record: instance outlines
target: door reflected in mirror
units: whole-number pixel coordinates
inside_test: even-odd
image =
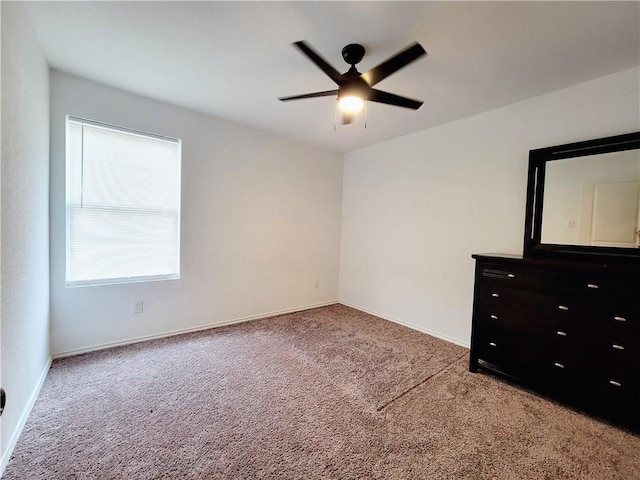
[[[640,244],[640,150],[627,150],[615,152],[557,160],[547,163],[544,181],[544,198],[542,208],[541,242],[545,244],[631,248],[638,248]]]

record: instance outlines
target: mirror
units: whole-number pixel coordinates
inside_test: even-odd
[[[545,195],[542,212],[541,241],[548,244],[582,245],[587,246],[638,247],[639,235],[640,149],[584,157],[563,159],[549,163],[546,168],[544,189]]]
[[[640,257],[640,132],[535,150],[530,151],[524,250],[525,256],[563,256],[588,255],[600,258],[604,255],[615,257]]]

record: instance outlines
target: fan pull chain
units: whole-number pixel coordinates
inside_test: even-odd
[[[367,129],[368,121],[368,103],[366,100],[364,103],[364,127],[365,131]]]

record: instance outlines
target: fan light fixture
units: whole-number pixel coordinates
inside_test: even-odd
[[[364,105],[364,101],[361,97],[354,95],[350,95],[346,96],[339,97],[338,103],[340,110],[344,113],[350,114],[354,114],[359,112],[363,109]]]

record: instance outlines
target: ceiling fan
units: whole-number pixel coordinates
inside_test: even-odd
[[[424,48],[416,42],[390,58],[365,73],[358,72],[356,66],[362,59],[365,53],[364,47],[359,44],[348,44],[342,50],[342,56],[346,63],[352,66],[342,75],[304,41],[298,41],[293,44],[338,85],[338,89],[284,97],[279,97],[279,101],[287,101],[337,95],[338,104],[343,116],[343,124],[351,123],[355,114],[362,109],[365,101],[370,101],[417,110],[424,102],[375,89],[373,86],[382,80],[426,54]]]

